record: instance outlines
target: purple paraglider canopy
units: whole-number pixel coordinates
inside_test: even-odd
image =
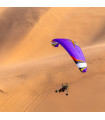
[[[83,73],[87,71],[87,64],[85,58],[81,49],[76,42],[73,41],[73,40],[61,38],[56,38],[58,39],[53,39],[51,42],[54,47],[58,47],[60,43],[61,46],[62,45],[72,58],[76,64],[78,68],[79,68],[82,73],[83,71]]]

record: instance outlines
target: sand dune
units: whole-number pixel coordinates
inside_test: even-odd
[[[13,50],[19,43],[20,45],[22,40],[23,41],[25,36],[27,36],[27,35],[38,21],[39,21],[40,17],[46,12],[47,12],[48,8],[17,8],[19,9],[15,8],[4,8],[7,10],[4,10],[1,17],[0,18],[0,46],[1,62],[4,61],[10,57],[11,57],[8,52],[15,51]]]
[[[105,74],[105,53],[104,55],[105,47],[104,37],[105,38],[104,32],[105,24],[105,14],[104,12],[105,8],[0,8],[0,66],[1,64],[0,73],[0,111],[26,111],[30,112],[35,111],[105,111]],[[61,46],[57,49],[51,46],[50,41],[55,38],[70,38],[77,42],[81,47],[86,58],[87,63],[88,67],[87,73],[84,74],[80,72],[73,61],[65,50]],[[69,82],[69,95],[65,97],[65,93],[60,94],[53,92],[65,82]]]
[[[12,11],[11,9],[17,9],[15,8],[8,8],[10,12],[6,19],[7,21],[8,17],[10,22],[6,22],[7,26],[6,24],[5,27],[1,21],[1,27],[5,30],[1,30],[1,41],[6,41],[1,44],[2,46],[2,50],[0,51],[4,54],[1,57],[0,61],[3,65],[4,62],[5,64],[22,62],[30,60],[42,58],[48,56],[46,55],[50,56],[56,53],[63,52],[63,48],[57,49],[58,50],[52,48],[50,44],[49,46],[50,41],[54,38],[61,38],[59,37],[66,38],[70,38],[76,41],[81,47],[94,44],[97,43],[104,42],[104,20],[105,15],[104,12],[104,8],[53,8],[47,8],[47,11],[46,10],[46,8],[26,8],[28,12],[22,8],[19,9],[21,10],[15,10],[12,14],[11,10]],[[16,21],[17,22],[13,22],[13,27],[9,27],[9,25],[12,21]],[[12,17],[11,20],[8,16],[13,16],[15,15],[13,14],[17,14],[16,18]],[[41,17],[39,14],[40,10],[42,14],[44,10],[45,11],[46,11]],[[7,35],[3,34],[4,33],[8,33]],[[38,15],[40,19],[38,21]],[[23,16],[24,12],[25,11],[25,15]],[[33,16],[32,12],[33,13],[35,14]],[[4,23],[5,25],[5,21],[3,21]],[[4,36],[2,40],[2,36]],[[21,12],[19,11],[22,11],[22,15]],[[5,61],[9,60],[8,61],[8,62]],[[9,48],[7,47],[10,46]]]

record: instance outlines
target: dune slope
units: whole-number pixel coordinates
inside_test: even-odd
[[[0,27],[2,28],[0,33],[1,49],[2,54],[1,52],[0,62],[2,65],[5,64],[18,63],[31,60],[41,59],[44,57],[53,55],[65,51],[61,48],[56,50],[51,47],[50,41],[55,38],[68,38],[72,39],[78,43],[81,47],[90,45],[95,44],[103,43],[105,38],[104,34],[105,22],[104,20],[105,16],[104,10],[105,8],[18,8],[20,9],[14,8],[7,8],[4,12],[1,19],[1,23]],[[44,13],[45,14],[41,15],[40,14]]]
[[[42,111],[69,111],[73,112],[80,111],[105,111],[105,92],[104,94],[105,88],[105,53],[104,55],[105,47],[105,43],[104,41],[105,37],[104,33],[105,23],[105,8],[0,8],[0,66],[0,112],[7,111],[25,111],[29,112],[38,111],[44,112]],[[73,61],[65,50],[60,46],[57,48],[52,47],[50,41],[55,38],[69,38],[77,42],[81,47],[86,58],[87,63],[88,67],[87,73],[84,74],[80,72]],[[66,83],[67,81],[69,84],[69,94],[67,97],[64,92],[60,94],[53,91],[60,87],[62,83]]]

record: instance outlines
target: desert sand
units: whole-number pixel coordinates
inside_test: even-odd
[[[47,7],[40,8],[34,7],[36,8],[0,8],[0,72],[0,111],[3,112],[100,112],[105,111],[105,39],[105,8],[55,8],[45,8]],[[51,40],[55,38],[66,38],[71,39],[77,42],[81,48],[83,52],[87,62],[88,68],[86,73],[81,73],[67,52],[60,45],[58,48],[54,48],[51,44]],[[55,93],[55,90],[60,87],[62,83],[66,83],[67,81],[69,85],[69,95],[67,96],[63,93]]]

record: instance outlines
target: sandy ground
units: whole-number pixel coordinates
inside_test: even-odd
[[[0,72],[0,112],[7,111],[21,111],[34,112],[32,111],[44,112],[57,111],[72,112],[82,111],[80,112],[91,111],[105,111],[105,47],[105,33],[105,8],[0,8]],[[57,48],[52,47],[50,41],[55,38],[69,38],[77,42],[81,47],[86,58],[88,69],[86,73],[81,73],[78,69],[73,61],[65,50],[60,46]],[[54,91],[62,85],[60,84],[68,82],[69,86],[69,95],[67,96],[63,93],[55,93]]]

